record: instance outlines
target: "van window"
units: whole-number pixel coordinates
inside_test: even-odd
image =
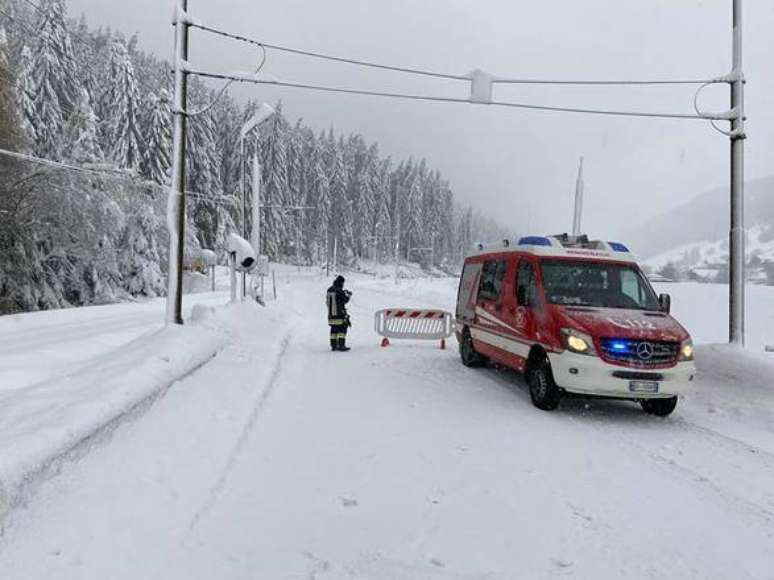
[[[642,288],[639,278],[635,271],[631,270],[625,270],[621,272],[621,290],[623,294],[629,297],[638,304],[643,303]]]
[[[527,261],[520,262],[517,277],[517,306],[535,305],[537,297],[537,289],[535,273],[531,264]]]
[[[479,299],[495,301],[499,298],[506,269],[506,262],[503,260],[491,260],[485,262],[482,271],[478,294]]]
[[[575,260],[550,259],[542,261],[542,272],[547,298],[550,303],[566,306],[582,306],[608,308],[633,309],[655,311],[659,310],[659,303],[655,293],[639,270],[634,266],[628,264]]]
[[[468,318],[472,319],[475,315],[475,311],[471,303],[471,299],[478,285],[479,280],[479,276],[482,270],[482,263],[466,263],[463,268],[459,286],[456,313],[458,318]]]

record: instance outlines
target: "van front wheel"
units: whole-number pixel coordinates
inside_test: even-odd
[[[544,359],[533,368],[528,371],[527,381],[529,385],[530,395],[534,406],[542,410],[550,411],[556,409],[559,405],[561,397],[561,391],[554,381],[549,361]]]
[[[486,362],[486,358],[475,350],[471,334],[469,329],[465,328],[462,335],[459,348],[461,361],[464,366],[469,367],[474,367],[481,366]]]
[[[665,417],[671,414],[675,409],[678,401],[678,397],[670,397],[672,398],[658,399],[650,399],[641,401],[641,406],[646,413],[655,415],[661,417]]]

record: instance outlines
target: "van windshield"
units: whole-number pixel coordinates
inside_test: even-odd
[[[658,311],[659,307],[658,299],[651,287],[646,281],[638,268],[629,265],[612,263],[571,260],[543,260],[541,263],[546,296],[549,303],[570,306],[581,306]]]

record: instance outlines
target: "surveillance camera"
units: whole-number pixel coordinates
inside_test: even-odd
[[[251,271],[257,265],[257,255],[251,244],[241,237],[235,234],[231,234],[228,238],[227,243],[227,248],[230,255],[234,258],[236,270],[247,272]]]
[[[205,265],[209,267],[217,265],[217,256],[215,252],[211,250],[207,249],[202,249],[200,252],[200,258]]]

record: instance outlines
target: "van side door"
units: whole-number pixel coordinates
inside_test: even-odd
[[[457,320],[466,324],[472,324],[475,319],[475,305],[477,286],[479,283],[482,267],[482,263],[465,262],[459,285],[456,312],[456,316]]]
[[[476,306],[484,311],[486,318],[499,317],[502,307],[502,295],[503,283],[507,266],[506,260],[502,259],[492,259],[484,262],[480,278]]]
[[[530,343],[536,342],[536,309],[541,308],[539,297],[535,267],[530,260],[522,258],[519,263],[516,280],[516,307],[512,314],[513,325],[517,330],[517,334],[526,341]]]

